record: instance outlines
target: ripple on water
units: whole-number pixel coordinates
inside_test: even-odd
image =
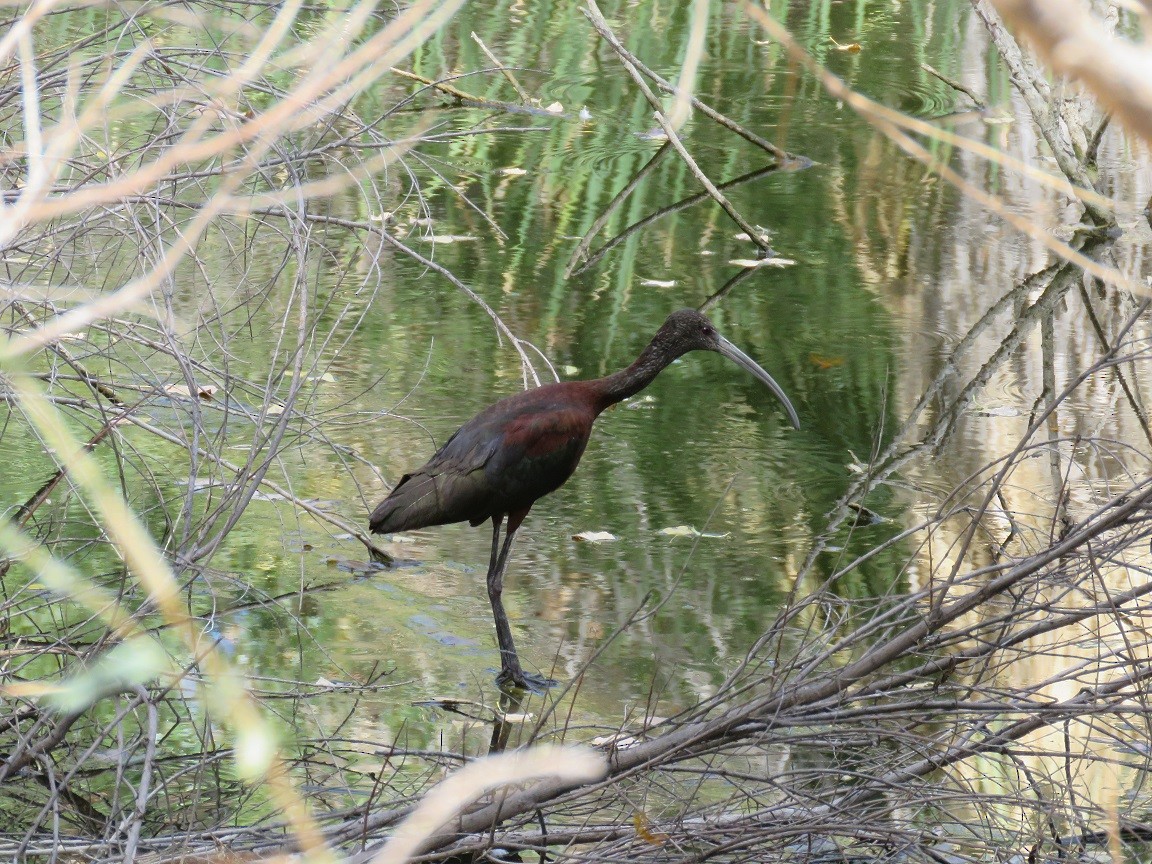
[[[590,168],[599,172],[610,169],[623,160],[632,160],[639,166],[657,152],[662,142],[653,140],[646,140],[638,134],[621,129],[613,135],[599,134],[574,137],[567,145],[565,156],[570,157],[573,164]]]
[[[1019,376],[1013,373],[1010,367],[993,376],[976,398],[973,410],[986,416],[999,417],[1027,416],[1033,407]]]
[[[830,70],[843,77],[851,87],[888,106],[913,116],[929,119],[943,117],[972,107],[972,101],[918,65],[917,57],[910,52],[907,44],[899,40],[865,41],[862,52],[850,54],[831,52],[825,59]],[[952,78],[950,70],[943,68],[942,73]]]
[[[604,89],[600,77],[602,73],[589,71],[581,74],[569,74],[550,77],[547,81],[547,95],[549,100],[554,99],[561,102],[569,110],[575,112],[591,100],[595,99],[596,94]]]
[[[969,105],[966,99],[957,100],[957,94],[934,78],[923,79],[919,78],[914,79],[898,78],[894,75],[886,84],[883,101],[890,106],[910,115],[927,119],[938,118],[953,114],[959,109]]]

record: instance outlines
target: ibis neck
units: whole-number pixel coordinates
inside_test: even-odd
[[[657,375],[679,355],[668,351],[666,347],[655,343],[648,345],[636,360],[627,368],[599,380],[599,391],[603,402],[602,409],[635,395],[651,383]]]

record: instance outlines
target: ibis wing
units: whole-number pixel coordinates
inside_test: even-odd
[[[562,405],[530,398],[540,391],[530,391],[496,404],[461,427],[423,467],[404,476],[387,498],[371,514],[370,527],[373,532],[385,533],[462,521],[479,524],[492,516],[530,508],[534,501],[562,485],[575,469],[587,443],[594,415],[580,406]]]
[[[492,457],[498,441],[484,443],[460,434],[468,431],[465,425],[423,467],[403,476],[390,495],[375,508],[370,516],[370,530],[376,533],[388,533],[474,519],[479,510],[483,510],[486,491],[485,467]]]

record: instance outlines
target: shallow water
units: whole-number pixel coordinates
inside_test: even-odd
[[[698,96],[813,165],[769,174],[727,190],[733,203],[793,266],[759,269],[708,310],[721,332],[764,366],[792,397],[803,427],[794,432],[773,396],[716,355],[688,354],[645,391],[601,417],[580,468],[566,486],[538,503],[516,539],[504,596],[525,666],[570,681],[598,653],[579,693],[578,717],[612,727],[648,704],[667,715],[713,693],[792,591],[826,580],[842,563],[896,533],[1014,443],[1044,388],[1037,336],[996,369],[959,421],[866,498],[882,522],[838,529],[799,586],[796,575],[835,506],[873,456],[887,448],[938,375],[943,383],[912,426],[928,428],[960,388],[947,369],[977,370],[1007,337],[1015,307],[1005,308],[959,357],[955,349],[989,307],[1048,259],[1046,253],[924,170],[789,64],[733,6],[716,10]],[[559,100],[568,116],[557,118],[423,100],[415,121],[443,133],[506,128],[422,145],[368,188],[349,191],[325,205],[333,216],[369,220],[390,212],[394,233],[468,285],[567,379],[600,376],[628,365],[670,311],[707,302],[755,251],[710,200],[667,213],[636,231],[582,273],[564,277],[580,238],[632,174],[657,152],[650,110],[580,15],[515,14],[522,25],[509,31],[501,17],[469,8],[409,62],[430,77],[488,65],[468,35],[474,29],[544,105]],[[222,601],[205,615],[253,675],[310,682],[362,680],[381,670],[393,687],[364,695],[356,705],[355,731],[370,742],[405,734],[447,746],[475,732],[412,703],[438,696],[489,697],[497,660],[484,581],[490,531],[461,525],[418,531],[384,541],[401,566],[373,569],[357,541],[269,496],[254,501],[193,591]],[[302,434],[276,464],[281,483],[359,526],[391,486],[480,408],[524,386],[522,361],[480,306],[428,267],[338,227],[310,236],[307,285],[316,308],[330,302],[332,340],[310,355],[309,409],[326,441]],[[986,44],[961,3],[870,5],[832,2],[777,8],[797,36],[836,74],[877,100],[1051,170],[1005,80],[989,76]],[[195,320],[203,279],[236,285],[238,305],[251,284],[273,285],[255,313],[243,305],[228,346],[235,370],[261,382],[289,291],[275,234],[261,237],[251,258],[236,255],[224,231],[199,249],[210,273],[187,273],[175,291],[177,312]],[[1102,151],[1130,230],[1114,250],[1130,273],[1147,274],[1139,209],[1152,188],[1145,153],[1115,132]],[[1062,195],[939,141],[932,152],[971,181],[1048,225],[1070,210]],[[596,237],[592,251],[630,225],[699,192],[682,162],[667,156]],[[650,3],[634,15],[629,45],[659,72],[675,75],[687,26],[678,6]],[[697,115],[684,133],[699,164],[719,182],[766,165],[765,155]],[[846,597],[874,597],[907,587],[924,573],[897,549],[871,560],[834,586]],[[1053,317],[1058,375],[1065,382],[1099,353],[1075,294]],[[1101,387],[1069,401],[1062,432],[1102,431],[1139,444],[1132,421]],[[1052,516],[1050,477],[1040,468],[1021,485],[1022,504],[1041,524]],[[985,118],[920,66],[921,61],[964,81],[992,105]],[[515,98],[497,74],[463,77],[456,85],[487,100]],[[1074,455],[1070,462],[1094,480],[1123,472],[1101,456]],[[37,462],[26,440],[7,452],[15,461]],[[575,534],[609,531],[612,543],[581,542]],[[12,477],[4,481],[18,501],[29,493]],[[157,405],[156,423],[181,423]],[[333,717],[348,706],[333,696]]]

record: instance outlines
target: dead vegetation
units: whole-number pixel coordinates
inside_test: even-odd
[[[366,3],[338,13],[243,4],[235,17],[212,7],[158,6],[142,18],[117,6],[77,38],[52,2],[12,11],[0,42],[3,214],[5,446],[35,448],[46,467],[26,502],[8,502],[0,613],[4,697],[0,710],[1,851],[13,860],[252,860],[299,847],[316,859],[368,860],[443,774],[472,760],[472,754],[361,739],[354,719],[360,696],[390,686],[383,675],[356,682],[242,681],[204,610],[277,600],[213,568],[213,556],[260,495],[372,545],[360,526],[286,481],[279,462],[304,442],[329,449],[357,477],[376,472],[363,455],[332,440],[326,430],[354,418],[320,399],[328,364],[350,345],[369,304],[380,300],[389,256],[410,256],[483,305],[468,283],[422,252],[421,142],[446,134],[410,107],[429,90],[466,100],[465,81],[412,81],[391,69],[457,4],[382,11]],[[1135,284],[1109,261],[1109,201],[1089,186],[1104,120],[1084,105],[1037,119],[1067,176],[1091,224],[1065,241],[1025,225],[1064,257],[1006,288],[925,386],[885,448],[872,454],[796,570],[796,591],[712,697],[669,719],[643,709],[621,729],[570,729],[568,693],[552,693],[531,722],[495,724],[500,747],[585,743],[601,755],[558,780],[513,764],[513,788],[464,790],[455,805],[486,795],[450,823],[427,822],[414,844],[427,860],[483,860],[498,848],[569,861],[944,861],[1124,857],[1150,837],[1144,783],[1150,748],[1151,434],[1141,393],[1150,349],[1145,304],[1114,288]],[[901,531],[860,558],[841,558],[840,539],[913,460],[930,458],[972,413],[979,392],[1038,332],[1045,387],[1017,438],[952,489],[917,498]],[[1093,321],[1093,361],[1056,379],[1055,320],[1068,303]],[[1070,436],[1057,421],[1088,390],[1109,394],[1108,409],[1133,419],[1142,445],[1104,425]],[[669,84],[644,67],[590,3],[587,17],[655,110]],[[768,250],[661,113],[667,144],[652,158],[684,160],[709,197]],[[925,130],[845,91],[844,98],[917,159]],[[316,260],[336,258],[348,236],[365,252],[338,292],[320,294],[311,282]],[[881,555],[900,563],[887,590],[866,598],[842,596],[841,581]],[[646,220],[592,250],[602,219],[575,246],[568,273],[593,266]],[[278,334],[272,357],[245,357],[242,335],[255,326]],[[339,694],[344,720],[310,737],[306,717]],[[533,379],[541,356],[484,306]],[[696,108],[731,134],[754,134],[697,101]],[[761,139],[768,169],[796,157]],[[280,725],[300,732],[291,751],[274,748]],[[989,346],[990,322],[1011,315],[1013,326]],[[208,259],[197,252],[206,237],[232,254]],[[1014,65],[1009,35],[995,43]],[[213,49],[188,34],[207,30]],[[373,770],[352,763],[368,752]]]

